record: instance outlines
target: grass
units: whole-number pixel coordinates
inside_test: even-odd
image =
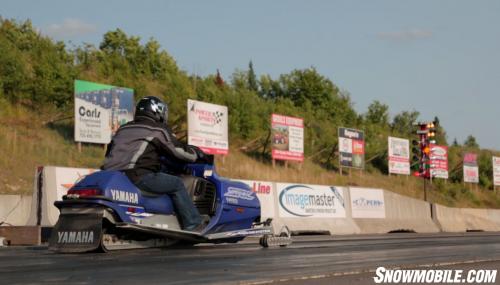
[[[74,167],[98,167],[101,162],[104,153],[103,146],[91,145],[85,146],[80,154],[78,151],[76,145],[68,134],[68,126],[73,122],[63,122],[49,127],[42,123],[47,118],[33,115],[22,108],[7,108],[0,106],[0,193],[7,194],[32,194],[34,175],[37,166],[46,165],[54,165]]]
[[[83,145],[82,152],[78,152],[77,147],[73,140],[73,123],[71,119],[47,125],[43,122],[49,121],[49,116],[43,114],[52,114],[54,110],[47,110],[36,115],[22,108],[17,108],[0,102],[0,194],[31,194],[33,190],[34,173],[37,166],[48,165],[97,168],[102,162],[104,151],[103,145]],[[306,160],[300,169],[298,164],[290,162],[288,168],[279,162],[274,169],[269,160],[257,158],[239,150],[235,142],[229,154],[224,160],[217,158],[217,170],[221,175],[232,178],[314,184],[321,184],[343,186],[347,185],[376,188],[381,188],[414,198],[423,199],[423,182],[420,178],[393,175],[389,176],[380,173],[376,170],[364,171],[352,170],[341,175],[337,172],[325,169],[317,164]],[[488,190],[479,188],[472,190],[461,184],[446,183],[442,180],[438,180],[429,186],[428,196],[430,201],[444,205],[458,207],[477,207],[500,208],[500,195]]]

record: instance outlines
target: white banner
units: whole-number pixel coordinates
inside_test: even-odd
[[[279,206],[279,213],[280,217],[289,218],[346,218],[343,189],[331,186],[313,185],[290,184],[276,183]]]
[[[473,183],[478,183],[479,181],[479,177],[478,166],[470,166],[464,165],[463,168],[463,174],[464,182]]]
[[[85,176],[99,170],[93,169],[77,168],[55,167],[55,174],[56,194],[57,192],[56,200],[62,200],[62,198],[67,192],[74,184]],[[51,189],[46,189],[49,190]]]
[[[272,154],[272,159],[286,160],[303,161],[304,143],[304,130],[303,119],[275,114],[272,114],[271,118]]]
[[[352,216],[354,218],[378,218],[382,219],[385,218],[385,206],[384,195],[383,190],[379,189],[373,189],[361,188],[349,187],[350,193]]]
[[[273,218],[275,215],[275,190],[272,182],[255,181],[247,180],[234,180],[239,181],[244,183],[248,185],[256,194],[259,200],[261,208],[261,219],[262,221],[268,218]]]
[[[492,157],[493,165],[493,175],[494,185],[496,186],[500,186],[500,157]]]
[[[229,147],[228,138],[228,108],[225,106],[217,105],[188,99],[187,105],[188,123],[188,144],[197,146],[207,153],[212,154],[228,154]]]
[[[398,138],[392,137],[388,137],[388,142],[389,162],[388,160],[389,168],[389,173],[410,175],[410,169],[409,140],[405,139]]]
[[[113,135],[121,125],[133,120],[134,112],[134,91],[131,89],[85,81],[75,80],[74,107],[75,116],[74,133],[74,139],[78,142],[84,142],[106,144],[110,142]]]

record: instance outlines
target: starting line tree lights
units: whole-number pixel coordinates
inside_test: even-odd
[[[417,126],[416,134],[419,136],[419,140],[413,140],[412,143],[413,147],[412,149],[413,155],[412,164],[414,171],[413,175],[418,177],[422,177],[427,179],[431,179],[431,146],[436,144],[435,138],[436,126],[436,122],[420,122],[416,124]]]
[[[412,166],[415,171],[414,171],[413,175],[417,177],[422,177],[424,180],[424,200],[427,200],[427,192],[426,181],[430,180],[432,184],[432,178],[439,178],[448,179],[448,150],[446,146],[437,145],[435,140],[437,124],[436,120],[431,122],[420,122],[416,124],[417,128],[416,133],[420,139],[412,141],[412,150],[413,154],[412,161]]]

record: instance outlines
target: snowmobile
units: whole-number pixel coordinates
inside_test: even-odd
[[[247,184],[220,177],[216,172],[213,162],[213,156],[207,156],[211,159],[184,166],[185,174],[180,176],[197,209],[206,222],[206,227],[200,232],[193,232],[182,230],[170,197],[166,195],[146,192],[138,188],[121,171],[98,171],[86,176],[74,185],[61,200],[54,203],[60,211],[60,215],[49,240],[49,249],[56,252],[65,253],[88,252],[104,252],[115,250],[171,246],[178,243],[186,244],[209,243],[235,243],[249,236],[260,236],[259,242],[262,247],[277,246],[285,246],[291,243],[290,231],[285,226],[276,232],[273,228],[271,219],[260,221],[260,204],[256,195]]]

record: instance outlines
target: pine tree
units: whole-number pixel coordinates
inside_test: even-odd
[[[258,90],[258,85],[255,72],[254,73],[253,65],[252,61],[249,62],[248,79],[248,86],[249,90],[257,92]]]

